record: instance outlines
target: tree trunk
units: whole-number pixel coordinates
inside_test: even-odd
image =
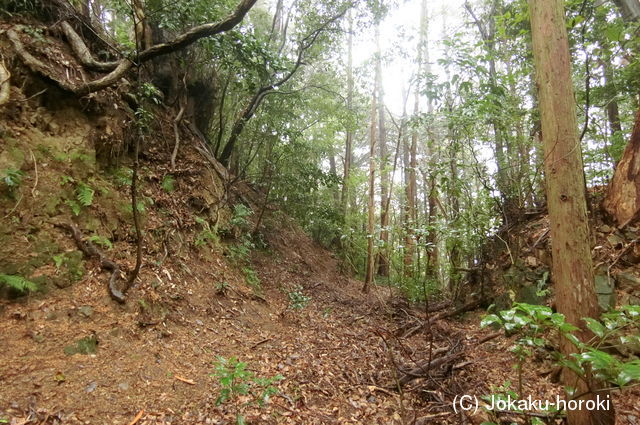
[[[631,139],[625,149],[621,159],[618,164],[604,200],[603,206],[619,227],[623,227],[640,218],[640,110],[638,110],[634,127],[632,132]]]
[[[345,221],[349,210],[349,181],[352,162],[353,126],[350,119],[346,131],[345,152],[343,178],[343,182],[341,198],[342,208],[343,214]],[[348,19],[349,28],[348,33],[347,86],[347,108],[350,114],[353,109],[353,54],[353,19],[351,10],[349,10]]]
[[[337,173],[335,156],[333,152],[332,151],[329,155],[330,170],[330,174],[335,177],[337,177]],[[334,205],[337,207],[338,206],[340,201],[339,194],[337,188],[333,187],[332,187],[331,191],[333,196],[334,201]]]
[[[384,93],[382,83],[382,72],[381,53],[379,39],[379,25],[376,29],[377,52],[376,59],[376,83],[378,95],[378,135],[380,170],[380,186],[381,190],[380,203],[381,207],[380,212],[380,224],[381,228],[380,235],[382,246],[378,253],[378,275],[389,277],[388,245],[389,241],[389,233],[388,229],[389,223],[388,209],[389,205],[388,199],[389,195],[388,157],[386,139]]]
[[[375,231],[375,205],[374,201],[375,193],[376,140],[376,131],[377,127],[376,122],[377,108],[376,106],[377,102],[375,90],[372,97],[371,114],[369,160],[369,183],[368,206],[367,213],[368,217],[367,234],[367,257],[365,281],[362,290],[364,293],[368,293],[374,281],[375,267],[374,243],[376,238]]]
[[[636,0],[613,0],[620,12],[622,16],[625,21],[634,21],[640,19],[640,1]]]
[[[586,199],[584,185],[584,173],[578,136],[568,40],[564,18],[563,0],[529,0],[531,20],[534,58],[538,85],[545,158],[547,200],[549,213],[552,254],[552,277],[555,285],[556,303],[559,312],[565,315],[567,322],[581,328],[577,335],[582,341],[588,341],[592,335],[584,327],[583,317],[598,317],[600,313],[595,292],[590,245],[590,232],[587,217]],[[569,425],[602,425],[615,423],[614,411],[591,411],[583,409],[567,411]],[[595,399],[599,386],[593,378],[587,377],[586,383],[566,368],[563,377],[564,384],[576,388],[578,394],[585,394],[581,399]],[[575,346],[564,337],[560,343],[561,352],[567,356],[575,351]],[[602,391],[597,395],[606,397],[606,392]]]
[[[438,274],[438,250],[437,246],[438,242],[435,227],[437,216],[437,190],[436,175],[434,170],[436,167],[436,158],[434,132],[432,128],[427,128],[427,153],[428,163],[430,170],[423,175],[425,195],[427,199],[426,211],[428,211],[427,219],[428,229],[428,233],[426,243],[426,257],[425,278],[432,281],[436,279]],[[424,56],[425,72],[427,75],[431,74],[430,51],[428,34],[429,18],[428,7],[425,4],[424,19]],[[433,114],[433,100],[430,94],[427,98],[427,114]]]
[[[416,183],[417,152],[418,132],[414,126],[411,136],[411,143],[409,151],[409,169],[407,174],[408,180],[406,188],[406,197],[404,222],[405,234],[404,265],[405,276],[411,276],[413,273],[413,266],[415,251],[415,239],[414,232],[416,216],[417,182]],[[423,0],[421,6],[420,32],[417,50],[417,78],[414,96],[414,106],[413,110],[414,118],[420,112],[419,100],[421,85],[421,76],[424,44],[426,33],[426,23],[427,1]]]

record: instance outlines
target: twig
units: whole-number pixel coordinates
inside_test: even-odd
[[[488,341],[498,337],[502,335],[502,333],[500,330],[499,332],[495,332],[487,335],[478,340],[477,344],[481,344]]]
[[[392,367],[392,372],[395,384],[399,394],[399,402],[401,423],[405,424],[405,416],[404,395],[404,391],[403,386],[401,380],[398,376],[398,366],[396,362],[391,348],[383,335],[380,331],[376,330],[374,332],[381,338],[385,346],[388,357]]]
[[[31,191],[32,197],[36,198],[35,197],[35,191],[38,184],[38,171],[37,162],[32,150],[29,147],[29,151],[31,156],[34,163],[35,176],[35,180],[34,185]]]
[[[179,124],[181,120],[185,110],[185,105],[183,104],[180,109],[176,117],[173,122],[173,126],[175,137],[175,142],[173,151],[171,157],[171,170],[173,171],[175,168],[175,163],[178,152],[180,142],[179,129]]]
[[[3,219],[9,217],[17,208],[21,201],[23,197],[21,194],[20,197],[13,208],[3,217]]]
[[[134,425],[141,419],[145,412],[142,408],[134,418],[128,425]]]
[[[139,156],[140,140],[143,136],[139,134],[135,141],[133,171],[130,191],[131,193],[131,200],[133,219],[136,236],[136,261],[134,269],[129,276],[124,289],[125,291],[132,287],[139,273],[142,263],[142,247],[143,239],[140,224],[140,220],[137,202],[137,185],[139,165]]]
[[[512,265],[515,264],[514,258],[512,254],[511,250],[508,243],[497,233],[496,232],[496,237],[502,241],[505,245],[507,249],[511,262]]]
[[[70,232],[78,248],[89,258],[94,257],[98,258],[100,263],[101,268],[112,272],[108,285],[108,289],[111,297],[119,303],[124,303],[126,300],[124,293],[116,288],[116,283],[120,275],[120,268],[118,264],[108,258],[90,241],[83,241],[83,235],[75,224],[70,224],[63,223],[59,224],[54,224],[55,227],[61,228]]]
[[[533,245],[532,248],[536,248],[539,243],[549,234],[550,230],[551,229],[546,229],[536,241]]]
[[[27,98],[23,99],[15,100],[15,102],[26,102],[40,95],[45,93],[48,89],[46,88],[42,90]]]
[[[250,349],[254,349],[260,345],[261,345],[271,340],[271,338],[266,338],[254,344],[250,347]]]
[[[176,380],[183,382],[190,385],[195,385],[197,384],[193,381],[182,377],[178,375],[176,375],[174,376]]]

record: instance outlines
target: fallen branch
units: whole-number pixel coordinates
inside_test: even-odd
[[[406,332],[402,336],[403,339],[408,338],[412,336],[428,325],[438,320],[452,317],[461,314],[465,312],[474,310],[478,308],[483,304],[485,300],[483,297],[479,299],[473,300],[451,311],[447,311],[441,312],[432,316],[428,321],[421,321],[417,318],[414,320],[419,321],[417,325]],[[396,331],[397,332],[407,327],[405,325]]]
[[[403,371],[404,375],[403,377],[399,379],[399,385],[404,386],[415,379],[427,376],[427,373],[433,369],[439,368],[453,362],[458,358],[464,354],[464,350],[438,358],[420,363],[417,367],[407,371]]]
[[[90,241],[83,241],[83,235],[75,224],[70,224],[63,223],[54,225],[69,232],[74,240],[78,248],[89,258],[98,258],[100,263],[101,268],[110,271],[111,275],[108,284],[108,288],[110,296],[119,303],[124,303],[126,299],[122,291],[118,290],[116,286],[117,281],[120,275],[120,268],[118,264],[109,259]]]
[[[254,344],[250,347],[250,349],[254,349],[263,344],[270,341],[272,339],[270,338],[266,338]]]

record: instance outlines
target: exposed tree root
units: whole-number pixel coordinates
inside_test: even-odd
[[[69,232],[74,240],[78,248],[89,258],[98,258],[100,263],[101,268],[110,271],[111,275],[108,284],[109,295],[116,301],[123,304],[126,300],[125,295],[116,286],[116,284],[121,272],[119,265],[106,257],[92,242],[83,240],[83,236],[81,232],[75,224],[62,223],[54,225]]]
[[[9,72],[5,66],[4,61],[2,57],[0,57],[0,106],[8,102],[10,97],[10,76],[11,76]]]
[[[62,31],[65,35],[77,58],[83,66],[90,69],[103,72],[109,72],[114,70],[119,65],[119,61],[105,62],[99,62],[94,59],[90,51],[83,40],[68,22],[64,21],[61,24]]]
[[[175,137],[175,143],[170,162],[172,172],[175,168],[175,163],[177,156],[180,142],[179,127],[180,122],[185,111],[185,105],[183,104],[180,109],[176,117],[173,122],[173,126]]]
[[[101,71],[111,71],[103,77],[83,84],[77,85],[55,77],[50,71],[48,66],[29,53],[22,43],[19,36],[13,28],[7,31],[7,35],[22,61],[33,71],[40,74],[53,81],[63,89],[81,96],[104,89],[114,84],[122,78],[133,67],[133,61],[126,57],[115,63],[102,63],[95,61],[85,44],[70,26],[65,30],[65,22],[62,26],[74,51],[82,63],[87,63],[102,68]],[[231,15],[219,22],[201,25],[191,29],[169,42],[155,45],[141,52],[136,59],[140,63],[147,61],[159,56],[174,52],[187,46],[202,38],[209,37],[230,30],[240,22],[257,0],[242,0]],[[67,33],[68,29],[72,30]]]

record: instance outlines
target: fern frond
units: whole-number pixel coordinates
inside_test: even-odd
[[[80,204],[84,206],[92,206],[93,198],[95,191],[90,187],[84,183],[80,182],[77,187],[76,192],[76,197]]]
[[[16,275],[12,275],[0,274],[0,282],[11,288],[23,293],[36,291],[38,288],[37,284],[28,280],[21,276]]]

